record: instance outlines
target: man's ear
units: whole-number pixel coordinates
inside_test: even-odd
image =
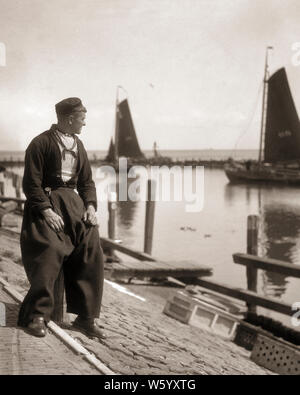
[[[68,122],[71,126],[74,120],[74,116],[72,115],[70,115],[69,118],[69,122]]]

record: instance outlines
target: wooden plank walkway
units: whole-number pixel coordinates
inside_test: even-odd
[[[130,278],[143,278],[147,277],[158,278],[164,278],[172,276],[177,279],[182,279],[182,280],[212,275],[212,269],[207,266],[191,261],[167,261],[169,262],[161,261],[141,261],[139,262],[123,262],[113,263],[110,275],[113,279]]]
[[[104,248],[109,248],[122,253],[139,260],[140,261],[113,263],[109,276],[115,279],[131,278],[135,277],[140,278],[150,277],[155,278],[162,278],[171,277],[175,279],[183,280],[187,283],[192,283],[196,281],[197,277],[210,276],[213,274],[213,269],[209,266],[200,264],[194,261],[187,260],[185,261],[162,261],[157,258],[143,252],[132,249],[107,238],[101,237],[101,243]]]

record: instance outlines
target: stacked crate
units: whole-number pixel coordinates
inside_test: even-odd
[[[178,292],[168,300],[166,304],[163,312],[167,315],[189,325],[200,328],[209,330],[226,338],[233,338],[239,321],[239,318],[221,309],[207,303],[191,297],[183,292]]]

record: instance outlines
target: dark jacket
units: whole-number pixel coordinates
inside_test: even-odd
[[[54,189],[60,187],[76,188],[86,207],[90,202],[97,210],[97,201],[95,184],[92,178],[92,174],[86,151],[81,140],[77,138],[78,154],[78,161],[76,174],[68,182],[64,182],[61,177],[61,153],[57,142],[54,133],[56,129],[56,125],[52,125],[50,129],[34,138],[26,150],[23,183],[23,190],[27,198],[27,203],[30,208],[38,211],[52,207],[51,203],[44,189],[47,187]]]

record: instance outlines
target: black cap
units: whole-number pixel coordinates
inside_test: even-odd
[[[61,101],[55,105],[56,113],[58,116],[61,115],[70,115],[75,112],[87,112],[86,108],[83,106],[81,100],[78,98],[74,97],[72,98],[68,98]]]

